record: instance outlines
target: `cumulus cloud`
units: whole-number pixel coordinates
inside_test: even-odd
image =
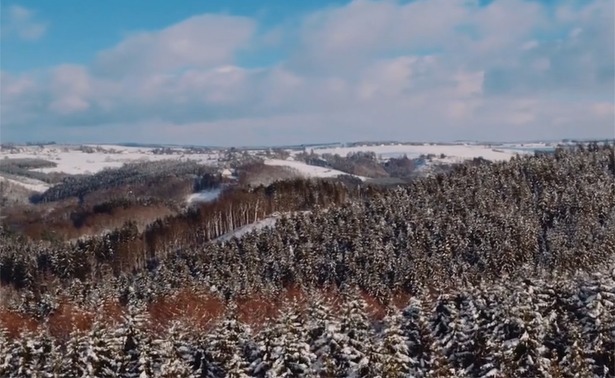
[[[121,139],[149,142],[197,143],[227,145],[294,143],[373,139],[430,140],[476,139],[487,140],[586,137],[597,138],[612,137],[614,120],[613,1],[606,0],[550,6],[529,0],[495,0],[485,7],[468,0],[420,0],[409,2],[356,0],[345,5],[321,10],[305,16],[298,24],[283,23],[266,31],[250,18],[208,14],[193,17],[161,30],[137,33],[99,54],[91,66],[67,65],[51,68],[46,73],[2,74],[3,135],[18,139],[25,129],[35,130],[42,139],[95,140],[111,142]],[[285,55],[273,65],[255,68],[242,64],[239,52],[260,53],[254,46],[279,47]]]
[[[44,35],[47,30],[47,23],[39,20],[34,11],[19,5],[13,5],[2,11],[2,26],[1,31],[3,37],[15,36],[26,41],[34,41],[39,39]]]
[[[113,76],[140,75],[146,75],[178,69],[212,67],[223,64],[231,63],[237,50],[246,45],[254,34],[256,25],[255,21],[245,17],[227,16],[204,14],[206,15],[195,16],[160,31],[138,33],[127,38],[115,47],[100,53],[94,67],[96,72]]]

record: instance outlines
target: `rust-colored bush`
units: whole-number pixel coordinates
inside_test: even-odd
[[[192,325],[197,329],[206,329],[214,322],[221,317],[224,312],[225,305],[218,297],[204,293],[200,293],[190,289],[184,289],[171,296],[159,298],[149,305],[148,310],[152,322],[152,326],[156,329],[164,329],[172,320],[180,320]]]
[[[56,339],[67,339],[72,331],[86,332],[91,328],[94,318],[94,314],[91,313],[79,308],[73,304],[66,300],[61,300],[59,305],[49,317],[48,320],[49,331]]]
[[[22,332],[33,332],[38,328],[38,323],[36,320],[29,316],[12,311],[4,310],[0,310],[0,327],[6,330],[9,337],[12,338],[18,337]]]

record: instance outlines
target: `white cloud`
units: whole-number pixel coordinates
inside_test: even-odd
[[[38,20],[34,11],[19,5],[13,5],[2,11],[2,27],[1,29],[3,37],[14,35],[23,40],[28,41],[34,41],[39,39],[47,32],[48,23]]]
[[[476,139],[524,139],[580,137],[609,137],[615,120],[613,100],[613,4],[600,0],[571,11],[568,4],[552,9],[533,1],[497,0],[485,8],[466,0],[421,0],[405,3],[358,0],[344,6],[322,10],[307,16],[299,25],[284,24],[256,34],[256,21],[243,17],[212,15],[196,16],[159,31],[141,32],[100,53],[92,66],[62,65],[44,74],[2,75],[3,134],[18,137],[29,127],[44,139],[77,138],[106,141],[124,139],[160,142],[218,144],[266,144],[317,141],[375,139],[433,140]],[[286,57],[269,67],[247,68],[236,57],[238,52],[254,46],[270,47],[277,44],[285,49]]]
[[[234,55],[238,49],[245,46],[253,36],[256,25],[253,20],[243,17],[212,15],[207,14],[193,17],[159,31],[138,33],[129,37],[116,46],[100,53],[94,67],[95,71],[112,76],[119,77],[127,75],[145,75],[172,70],[196,67],[200,68],[232,63]]]

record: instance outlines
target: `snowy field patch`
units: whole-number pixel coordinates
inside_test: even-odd
[[[348,173],[341,171],[333,169],[322,167],[310,165],[300,161],[288,160],[272,159],[268,159],[264,161],[266,165],[277,166],[283,166],[288,167],[294,169],[304,176],[310,178],[327,178],[336,177],[340,175],[348,175]],[[366,178],[359,176],[354,176],[364,181]]]
[[[501,161],[508,160],[515,155],[520,154],[532,153],[536,150],[542,149],[546,149],[546,144],[535,144],[526,148],[520,148],[527,146],[515,145],[474,145],[470,144],[450,145],[435,144],[413,145],[407,145],[400,144],[396,145],[385,145],[342,147],[326,148],[314,149],[314,152],[320,154],[337,154],[344,157],[350,153],[365,152],[373,152],[378,156],[384,160],[391,158],[397,158],[405,155],[411,159],[426,155],[432,154],[437,156],[446,155],[441,160],[448,162],[456,162],[481,157],[488,160],[495,161]]]
[[[191,194],[187,196],[186,200],[189,204],[196,203],[205,203],[214,201],[218,199],[222,191],[223,190],[219,188],[217,189],[206,190],[200,192]]]
[[[226,242],[234,238],[234,237],[239,238],[253,231],[262,229],[270,227],[274,227],[277,221],[280,217],[280,215],[275,215],[270,217],[269,217],[247,225],[241,227],[234,230],[215,239],[215,241],[220,242]]]
[[[19,180],[6,178],[7,177],[0,176],[0,181],[10,182],[10,183],[21,186],[28,190],[36,192],[43,192],[47,190],[50,186],[45,182],[34,179],[24,177],[20,177]]]
[[[94,174],[106,168],[118,168],[126,163],[167,160],[194,160],[203,164],[216,165],[219,153],[195,154],[188,153],[166,154],[154,154],[154,148],[114,146],[108,145],[100,146],[92,145],[84,146],[97,149],[93,152],[85,152],[78,146],[67,146],[53,145],[44,147],[32,146],[25,146],[19,147],[15,150],[4,149],[0,151],[0,158],[20,159],[27,158],[48,160],[57,164],[55,167],[35,169],[42,173],[60,172],[70,174]]]

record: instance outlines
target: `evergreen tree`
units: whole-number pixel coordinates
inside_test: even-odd
[[[384,334],[377,347],[377,353],[380,357],[380,373],[383,378],[405,376],[409,375],[411,359],[409,355],[408,340],[403,332],[402,327],[403,318],[401,314],[394,309],[390,309],[388,314],[384,320],[385,325]]]
[[[242,324],[237,318],[236,309],[236,305],[230,305],[228,309],[225,317],[218,325],[208,336],[208,341],[209,353],[212,358],[212,362],[219,366],[226,374],[226,376],[238,378],[247,377],[246,373],[248,366],[245,356],[247,349],[248,340],[250,333],[249,329]]]

